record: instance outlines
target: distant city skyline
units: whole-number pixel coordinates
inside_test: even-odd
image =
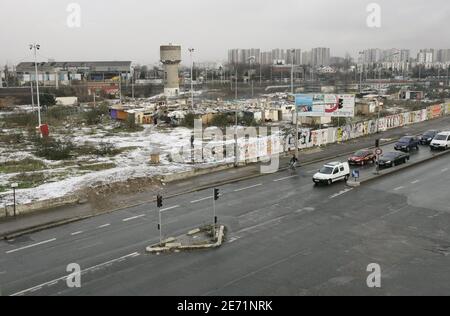
[[[372,48],[387,49],[409,49],[413,57],[423,48],[442,49],[450,47],[450,30],[445,27],[450,16],[450,9],[446,0],[430,0],[426,2],[420,0],[376,1],[381,7],[381,28],[369,28],[366,22],[368,14],[365,7],[373,1],[350,0],[335,1],[327,0],[306,1],[286,0],[277,1],[245,0],[215,0],[213,5],[207,0],[188,1],[184,0],[157,0],[146,2],[137,0],[121,1],[98,0],[94,1],[78,0],[81,10],[81,27],[69,27],[66,20],[70,14],[66,9],[71,1],[43,0],[1,0],[0,9],[8,18],[0,19],[0,39],[2,46],[0,53],[0,64],[16,64],[33,58],[27,46],[34,41],[42,45],[38,57],[43,61],[52,58],[56,60],[129,60],[142,64],[151,64],[159,62],[159,45],[171,43],[182,45],[184,65],[189,59],[187,47],[196,47],[195,59],[202,62],[211,61],[227,61],[227,49],[258,47],[262,53],[277,48],[298,48],[305,52],[314,47],[331,47],[331,56],[344,56],[348,53],[356,59],[359,51]]]

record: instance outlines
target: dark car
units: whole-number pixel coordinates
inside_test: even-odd
[[[351,156],[348,159],[349,164],[356,165],[364,165],[368,163],[373,163],[376,161],[376,157],[373,151],[368,149],[366,150],[360,150],[355,153]]]
[[[409,154],[401,152],[390,152],[383,155],[379,158],[378,164],[380,168],[386,168],[393,167],[400,164],[405,163],[410,159],[410,158]]]
[[[404,137],[403,137],[394,145],[394,149],[400,151],[408,152],[415,148],[416,149],[418,150],[419,148],[419,138],[414,136],[406,136]]]
[[[430,130],[421,135],[420,140],[420,144],[425,145],[429,145],[433,139],[434,139],[436,135],[440,133],[440,131],[436,130]]]

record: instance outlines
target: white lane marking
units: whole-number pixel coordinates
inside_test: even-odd
[[[96,246],[102,245],[104,243],[102,242],[98,242],[93,244],[88,245],[78,248],[78,250],[84,250],[95,247]]]
[[[335,194],[330,196],[330,197],[328,198],[333,199],[340,196],[345,194],[353,190],[353,188],[348,188],[346,189],[341,191]]]
[[[100,229],[103,228],[110,226],[112,224],[107,223],[109,224],[106,224],[96,227]]]
[[[71,233],[71,236],[75,236],[83,233],[83,231],[79,231]]]
[[[6,254],[16,253],[14,252],[16,252],[27,249],[37,246],[49,243],[57,240],[55,239],[57,238],[53,238],[53,239],[48,240],[37,243],[30,245],[15,249],[6,252]]]
[[[68,275],[69,276],[64,276],[38,285],[21,291],[13,294],[9,296],[19,296],[36,291],[40,289],[45,286],[51,286],[56,284],[60,281],[65,280],[70,276]],[[83,270],[79,273],[84,274],[87,272],[93,271],[100,268],[101,267],[109,265],[116,262],[121,261],[128,258],[133,258],[141,255],[139,254],[141,253],[135,252],[134,253],[115,259],[109,261]]]
[[[240,239],[242,237],[237,236],[233,236],[235,237],[230,238],[228,242],[228,243],[232,243]]]
[[[274,180],[273,181],[273,182],[277,182],[286,180],[297,177],[297,175],[293,175],[293,176],[286,177]]]
[[[214,197],[211,196],[207,197],[200,199],[192,201],[189,203],[193,204],[203,201],[208,200],[213,198]]]
[[[0,275],[5,274],[6,274],[6,271],[0,271]]]
[[[123,220],[121,221],[126,222],[140,218],[144,217],[146,215],[144,214],[136,216],[135,216],[123,219]]]
[[[176,206],[169,207],[161,210],[161,212],[169,211],[170,210],[180,207],[179,205],[174,205]]]
[[[238,192],[250,189],[257,187],[262,186],[262,183],[258,184],[242,188],[234,190],[234,192]]]
[[[416,181],[412,181],[411,184],[416,184],[420,182],[420,180],[414,180]]]
[[[394,191],[398,191],[404,189],[404,187],[402,186],[395,188]]]
[[[441,170],[441,172],[445,172],[449,170],[448,168],[445,168]]]

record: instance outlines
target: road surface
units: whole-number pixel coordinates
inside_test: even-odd
[[[322,164],[310,165],[293,174],[287,171],[227,185],[220,188],[222,196],[217,205],[218,220],[228,228],[227,242],[218,250],[170,254],[150,255],[144,252],[145,247],[158,241],[156,205],[145,205],[95,217],[87,220],[23,236],[11,241],[0,242],[0,282],[2,295],[325,295],[399,295],[450,294],[450,200],[448,186],[450,182],[450,163],[447,155],[439,158],[354,189],[348,187],[342,182],[328,186],[314,187],[310,177]],[[163,233],[165,237],[182,234],[195,227],[212,221],[212,189],[164,200]],[[371,263],[378,263],[382,270],[382,289],[369,289],[366,284],[367,266]],[[68,288],[66,284],[66,266],[71,263],[78,263],[82,268],[81,289]],[[428,149],[422,147],[420,152],[412,155],[412,160],[429,155]],[[367,166],[363,172],[373,172],[373,166]],[[393,145],[383,148],[388,152]]]

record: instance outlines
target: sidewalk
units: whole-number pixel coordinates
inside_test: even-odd
[[[237,181],[247,178],[256,177],[260,175],[258,163],[242,167],[232,168],[195,177],[175,182],[159,187],[150,187],[139,193],[115,195],[108,200],[110,206],[107,211],[98,210],[92,202],[76,205],[60,207],[14,218],[8,218],[0,220],[0,239],[17,232],[26,232],[54,226],[113,211],[154,201],[156,194],[161,192],[166,198],[171,196],[180,195],[184,193],[196,191]],[[430,128],[450,129],[450,116],[394,129],[384,132],[356,139],[340,144],[331,144],[323,148],[314,148],[310,150],[300,152],[300,165],[303,166],[323,160],[331,160],[339,156],[344,155],[362,148],[373,147],[377,138],[397,139],[406,134],[419,134]],[[280,158],[280,168],[286,168],[290,157]]]

